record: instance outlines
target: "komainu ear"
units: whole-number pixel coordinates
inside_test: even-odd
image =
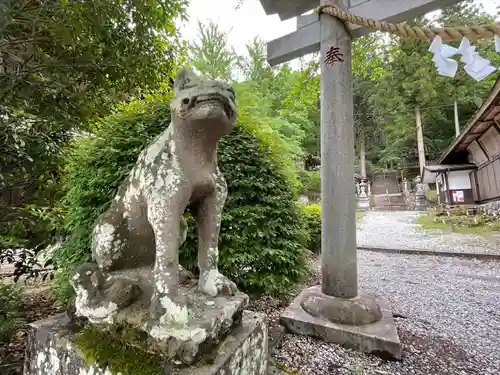
[[[177,91],[182,90],[183,86],[187,83],[198,78],[196,74],[192,69],[187,67],[182,67],[178,72],[175,77],[174,82],[174,86],[173,84],[174,91]]]

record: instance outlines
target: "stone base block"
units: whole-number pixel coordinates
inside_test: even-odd
[[[199,362],[190,366],[180,366],[173,363],[163,363],[157,375],[234,375],[238,374],[253,375],[263,375],[267,373],[268,341],[268,332],[265,315],[244,310],[241,323],[210,353],[201,358]],[[125,373],[111,367],[102,368],[91,364],[91,359],[85,360],[75,341],[76,334],[75,330],[66,314],[60,314],[44,320],[34,323],[28,336],[28,343],[24,375],[111,375],[120,373],[122,375],[142,375],[136,372],[132,373]]]
[[[280,319],[280,323],[285,326],[288,331],[292,333],[311,336],[325,341],[338,344],[367,353],[371,353],[396,359],[401,359],[402,351],[397,331],[390,308],[387,302],[379,297],[374,297],[381,313],[381,319],[373,323],[361,325],[352,325],[336,323],[322,316],[314,316],[304,310],[301,302],[309,300],[311,296],[317,296],[321,289],[320,285],[304,290],[282,314]]]
[[[415,198],[415,210],[420,211],[426,211],[428,207],[428,204],[427,199],[424,192],[424,194],[423,195],[419,195],[417,194]]]
[[[211,351],[241,319],[242,313],[248,303],[248,296],[240,291],[232,295],[210,296],[198,290],[198,280],[190,273],[181,267],[178,272],[182,283],[177,286],[177,296],[164,295],[152,306],[154,278],[153,269],[145,267],[112,272],[105,275],[95,263],[87,263],[80,266],[72,280],[76,292],[75,307],[75,318],[82,317],[87,318],[90,323],[100,326],[121,326],[134,327],[145,332],[149,337],[144,343],[150,352],[160,353],[171,360],[179,360],[188,365],[196,362],[200,356]]]
[[[357,210],[360,211],[365,211],[370,210],[370,203],[369,198],[365,197],[366,198],[359,197],[361,198],[358,198],[357,206]]]

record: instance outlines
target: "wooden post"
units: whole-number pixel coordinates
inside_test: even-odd
[[[454,102],[454,115],[455,129],[456,137],[458,137],[460,133],[459,119],[458,112],[458,104],[456,99]]]

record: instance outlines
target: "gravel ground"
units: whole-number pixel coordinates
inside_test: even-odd
[[[357,242],[358,246],[367,246],[403,249],[416,249],[440,251],[466,252],[483,253],[498,253],[500,249],[498,245],[479,236],[423,230],[420,225],[416,223],[418,216],[423,214],[416,212],[401,211],[385,212],[370,211],[365,213],[363,217],[357,222]]]
[[[399,362],[382,360],[376,356],[366,355],[332,344],[328,344],[309,338],[287,334],[273,356],[277,363],[285,365],[292,374],[314,375],[337,374],[378,375],[491,375],[500,373],[500,262],[468,260],[430,256],[387,254],[358,251],[360,287],[367,291],[378,294],[390,300],[403,347],[403,360]],[[253,307],[269,314],[272,328],[276,326],[279,315],[283,308],[269,299],[254,302]],[[317,274],[311,284],[319,283],[319,261],[314,260],[313,265]]]

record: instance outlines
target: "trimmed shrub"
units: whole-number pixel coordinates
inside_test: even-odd
[[[307,275],[306,258],[308,253],[304,246],[307,237],[300,212],[294,204],[295,196],[299,183],[293,163],[284,150],[279,136],[264,123],[240,108],[237,126],[233,133],[223,138],[219,151],[219,165],[228,183],[228,198],[223,213],[219,246],[221,271],[238,284],[239,288],[250,294],[267,294],[286,297],[286,293],[304,280]],[[67,159],[65,185],[66,193],[62,202],[67,210],[64,229],[69,240],[58,250],[55,263],[60,269],[58,276],[58,298],[64,300],[72,294],[67,281],[75,266],[90,259],[90,236],[96,219],[104,211],[115,194],[119,184],[134,165],[139,153],[151,140],[168,126],[170,120],[168,97],[155,97],[143,102],[137,101],[122,107],[95,126],[94,136],[86,136],[75,140]],[[196,271],[196,260],[197,248],[194,223],[187,213],[189,228],[188,237],[181,250],[181,263],[188,269]]]
[[[321,208],[320,204],[312,204],[310,205],[299,205],[301,209],[306,226],[308,234],[309,235],[307,248],[318,255],[321,251]]]

